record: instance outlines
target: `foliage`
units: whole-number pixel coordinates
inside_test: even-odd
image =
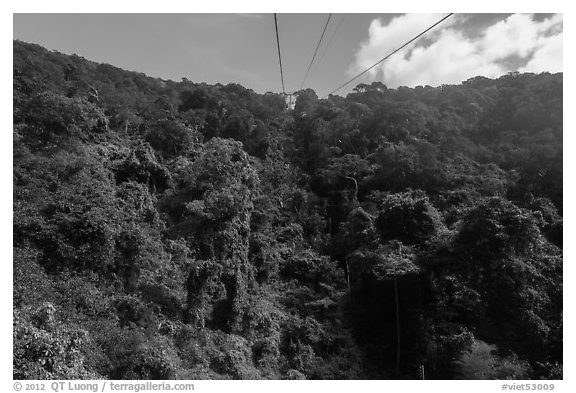
[[[424,243],[439,232],[442,228],[443,224],[439,214],[429,201],[427,196],[421,192],[414,192],[410,193],[393,194],[385,197],[382,202],[381,210],[375,221],[375,226],[383,240],[397,239],[407,244]]]
[[[476,340],[472,345],[471,349],[455,361],[456,365],[456,373],[459,379],[472,379],[476,380],[493,379],[503,380],[507,379],[520,380],[530,379],[531,368],[526,362],[520,361],[514,356],[509,356],[503,357],[498,355],[495,345],[489,345],[480,340]]]
[[[427,378],[562,378],[563,343],[562,204],[562,74],[509,74],[496,79],[477,77],[458,85],[390,89],[380,82],[358,85],[351,94],[320,99],[312,89],[299,91],[294,109],[286,108],[282,94],[258,94],[235,83],[225,85],[163,80],[14,41],[13,216],[14,379],[353,379],[420,378],[423,367]]]

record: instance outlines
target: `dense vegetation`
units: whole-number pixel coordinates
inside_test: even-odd
[[[562,378],[562,74],[510,74],[495,80],[477,77],[456,86],[387,89],[381,82],[358,85],[352,94],[321,99],[310,89],[299,92],[294,109],[286,109],[283,97],[275,93],[257,94],[237,84],[215,85],[166,81],[14,41],[13,221],[14,379],[112,378],[117,379],[368,379],[459,378]]]

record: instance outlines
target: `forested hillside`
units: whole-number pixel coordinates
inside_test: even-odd
[[[321,99],[310,89],[299,92],[294,109],[287,109],[282,94],[257,94],[243,86],[166,81],[14,40],[13,221],[14,379],[473,379],[562,378],[562,74],[509,74],[494,80],[478,76],[459,85],[389,89],[383,83],[361,84],[350,95]]]

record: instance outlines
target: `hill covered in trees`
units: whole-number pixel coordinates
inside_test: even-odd
[[[509,74],[494,80],[478,76],[459,85],[389,89],[380,82],[358,85],[352,94],[319,99],[312,89],[300,91],[294,109],[286,109],[283,97],[275,93],[257,94],[237,84],[218,85],[165,81],[14,40],[13,221],[14,378],[19,379],[394,379],[505,378],[562,378],[562,74]]]

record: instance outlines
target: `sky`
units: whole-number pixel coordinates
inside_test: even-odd
[[[48,49],[68,54],[76,54],[92,61],[108,63],[121,68],[145,73],[150,76],[179,81],[184,77],[194,82],[221,83],[238,83],[257,92],[282,91],[273,14],[27,14],[13,15],[13,38],[42,45]],[[497,77],[511,71],[530,72],[562,72],[563,19],[562,14],[455,14],[422,37],[336,93],[345,95],[359,83],[381,81],[389,87],[452,84],[477,76]],[[277,16],[285,86],[287,92],[310,87],[320,96],[328,94],[442,18],[445,14],[290,14],[282,13]],[[304,78],[329,15],[330,20],[308,77],[304,83]]]

